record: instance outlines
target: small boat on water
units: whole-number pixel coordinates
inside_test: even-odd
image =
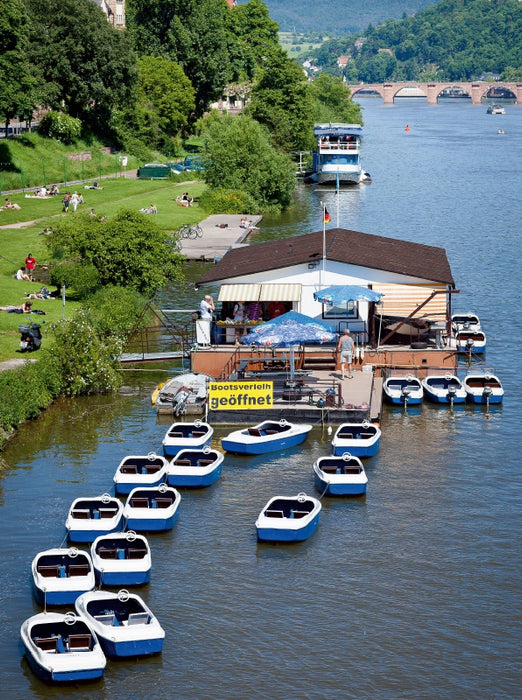
[[[179,516],[179,508],[181,497],[177,490],[164,483],[157,487],[145,488],[135,488],[129,495],[125,504],[123,513],[127,529],[142,531],[161,531],[171,529],[175,524]]]
[[[381,431],[378,426],[365,420],[363,423],[344,423],[340,425],[336,432],[332,441],[332,454],[336,456],[341,456],[346,452],[359,457],[370,457],[377,453],[380,447]]]
[[[257,536],[260,541],[285,542],[303,541],[314,533],[318,525],[321,508],[320,501],[302,492],[293,497],[281,496],[275,496],[268,501],[256,521]]]
[[[100,585],[118,586],[127,585],[142,585],[149,582],[152,564],[150,547],[147,540],[144,536],[129,530],[99,537],[91,544],[91,556],[96,577]]]
[[[454,341],[456,350],[459,353],[464,353],[483,354],[486,350],[486,338],[485,333],[481,330],[477,331],[465,330],[461,330],[456,332]]]
[[[158,456],[154,451],[145,456],[128,455],[120,463],[113,478],[115,485],[115,490],[117,494],[128,495],[132,489],[142,486],[156,486],[165,481],[165,476],[168,463],[166,459],[162,456]]]
[[[168,456],[174,456],[181,450],[190,448],[201,449],[210,443],[214,430],[208,423],[198,420],[191,422],[176,422],[171,425],[167,431],[163,440],[163,444],[164,454]]]
[[[208,382],[215,380],[212,376],[202,373],[185,373],[169,379],[165,382],[159,384],[153,392],[151,398],[152,403],[160,413],[165,413],[169,412],[179,415],[183,412],[192,413],[202,413],[206,402]]]
[[[167,467],[166,478],[167,484],[171,486],[186,487],[205,487],[210,485],[218,479],[221,474],[224,457],[223,453],[207,446],[201,450],[189,449],[180,451],[172,460]]]
[[[464,403],[466,399],[466,392],[461,382],[457,376],[451,373],[447,373],[443,375],[428,375],[421,381],[427,398],[434,403],[443,404],[456,404]]]
[[[366,493],[368,479],[360,459],[346,452],[341,456],[327,456],[319,457],[314,463],[313,467],[316,486],[322,494],[343,496],[348,495],[362,495]]]
[[[65,614],[50,612],[35,615],[25,620],[21,627],[21,638],[25,648],[26,657],[33,671],[43,680],[54,682],[73,682],[100,678],[103,674],[106,664],[106,657],[93,629],[84,621],[71,612]]]
[[[296,424],[283,419],[279,421],[267,420],[248,428],[234,431],[221,440],[223,449],[230,452],[245,454],[262,454],[295,446],[303,442],[313,427],[311,424]]]
[[[78,598],[75,604],[77,613],[96,633],[106,655],[112,657],[123,657],[149,655],[158,653],[162,651],[165,633],[158,620],[140,596],[123,589],[116,593],[99,590],[84,594]]]
[[[452,314],[451,319],[452,329],[454,332],[463,331],[473,331],[473,332],[482,330],[481,327],[481,323],[479,318],[472,310],[467,312],[461,312]]]
[[[503,402],[504,390],[499,378],[492,373],[476,371],[469,371],[463,380],[463,384],[468,400],[475,404],[498,404]]]
[[[107,493],[99,497],[87,498],[78,498],[73,501],[65,524],[71,542],[91,542],[98,536],[119,530],[123,512],[123,505],[118,499]]]
[[[501,115],[505,115],[506,113],[505,108],[500,104],[493,104],[488,106],[487,110],[487,114]]]
[[[51,605],[64,605],[73,604],[78,596],[85,592],[92,590],[95,586],[95,577],[92,560],[89,554],[74,547],[69,548],[53,548],[38,553],[34,558],[31,565],[34,595],[38,603],[44,606]]]
[[[305,181],[323,184],[333,183],[337,186],[345,184],[371,183],[371,176],[362,167],[360,157],[360,146],[362,135],[362,126],[358,124],[328,123],[330,124],[315,124],[314,129],[314,135],[317,139],[317,147],[313,154],[312,172],[306,175]]]
[[[416,405],[422,403],[423,395],[423,390],[421,382],[416,376],[409,375],[394,375],[386,378],[383,383],[383,390],[386,401],[391,404],[396,405]]]

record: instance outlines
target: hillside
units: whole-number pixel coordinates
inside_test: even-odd
[[[434,0],[264,0],[269,10],[271,18],[278,22],[281,31],[306,33],[310,31],[322,32],[331,36],[339,36],[364,31],[370,24],[374,25],[379,24],[388,19],[397,19],[402,17],[404,13],[410,15],[432,4]]]

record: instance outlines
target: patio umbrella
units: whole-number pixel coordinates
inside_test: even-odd
[[[295,370],[294,345],[306,343],[322,343],[335,341],[336,336],[333,328],[327,324],[305,315],[294,311],[290,311],[254,328],[248,335],[243,337],[242,342],[247,345],[261,345],[269,347],[290,347],[290,378],[294,377]]]
[[[338,305],[352,301],[367,301],[379,303],[383,295],[368,288],[363,286],[351,285],[340,285],[336,286],[331,286],[314,293],[314,299],[322,303],[333,306]]]

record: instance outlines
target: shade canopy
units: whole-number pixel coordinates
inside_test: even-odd
[[[242,342],[248,345],[259,345],[281,347],[286,347],[306,343],[322,343],[335,341],[336,336],[333,328],[327,324],[295,311],[290,311],[256,327],[247,335],[243,337]]]
[[[331,286],[314,293],[314,299],[322,303],[334,306],[354,301],[360,301],[379,302],[383,295],[368,288],[363,286],[351,285],[339,285],[337,286]]]

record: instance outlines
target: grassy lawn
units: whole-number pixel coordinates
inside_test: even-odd
[[[22,194],[11,195],[10,200],[20,205],[21,209],[0,211],[0,289],[0,306],[21,304],[26,292],[38,292],[43,282],[30,283],[16,280],[14,276],[18,268],[23,264],[28,253],[32,253],[40,265],[47,263],[48,254],[44,236],[38,235],[44,228],[53,225],[59,217],[73,217],[94,208],[97,215],[111,216],[123,208],[137,210],[156,204],[158,211],[154,218],[162,228],[169,231],[176,230],[184,223],[194,223],[205,218],[206,214],[197,204],[191,208],[180,207],[175,198],[187,190],[191,197],[199,197],[205,188],[204,182],[198,181],[172,184],[169,180],[152,181],[117,178],[99,181],[104,190],[89,190],[79,186],[75,189],[84,196],[85,203],[79,207],[76,215],[70,207],[68,215],[62,212],[62,196],[66,189],[60,189],[60,195],[47,199],[27,198]],[[0,361],[22,356],[18,351],[19,342],[18,325],[28,320],[24,315],[0,311]],[[64,310],[61,300],[33,300],[33,307],[45,311],[45,316],[31,315],[31,321],[48,324],[62,318],[62,313],[69,318],[80,303],[68,294]],[[8,225],[37,221],[29,226],[2,228]],[[44,346],[49,333],[44,325],[42,329]],[[72,193],[75,188],[67,188]]]

